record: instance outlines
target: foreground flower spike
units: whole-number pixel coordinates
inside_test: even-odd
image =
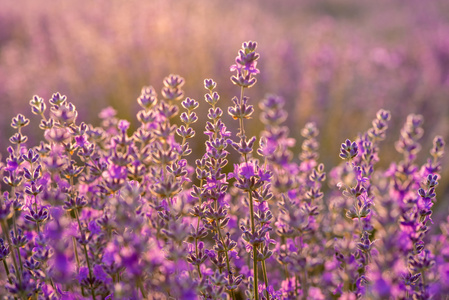
[[[346,143],[341,144],[340,154],[339,157],[345,160],[350,160],[354,158],[358,155],[358,147],[356,142],[352,142],[348,139],[344,142]]]
[[[379,110],[368,128],[357,128],[359,134],[344,141],[339,150],[340,164],[330,167],[331,157],[322,157],[320,145],[321,124],[300,119],[303,125],[301,131],[289,126],[288,100],[273,94],[256,102],[248,97],[247,88],[255,86],[259,56],[256,42],[244,42],[231,68],[231,81],[239,87],[241,93],[230,101],[226,111],[223,107],[219,84],[211,79],[204,80],[204,102],[184,95],[185,79],[172,74],[162,80],[160,91],[149,85],[142,88],[135,104],[139,109],[134,120],[120,119],[116,110],[110,106],[99,112],[99,127],[78,121],[78,111],[70,98],[55,92],[48,101],[34,95],[30,102],[31,110],[40,120],[36,125],[23,114],[12,115],[10,145],[5,147],[7,155],[0,162],[0,172],[4,184],[0,193],[0,294],[9,299],[261,299],[443,299],[449,295],[449,217],[445,222],[433,211],[438,207],[437,197],[444,188],[444,138],[436,135],[431,145],[421,145],[420,139],[424,137],[423,116],[413,114],[407,117],[395,146],[401,157],[399,161],[387,161],[382,148],[392,116],[388,110]],[[225,111],[239,124],[232,130],[225,125]],[[26,137],[30,125],[43,130],[41,136]],[[252,124],[256,115],[262,124],[261,133]],[[420,157],[420,149],[429,149],[427,160]],[[204,126],[204,136],[196,128]]]
[[[230,67],[230,70],[237,73],[231,77],[231,81],[235,84],[244,88],[249,88],[253,86],[256,82],[254,75],[258,74],[260,71],[256,68],[257,64],[257,60],[259,59],[260,55],[255,51],[257,47],[257,43],[255,42],[250,41],[242,43],[242,49],[238,51],[238,55],[235,60],[235,64]]]
[[[240,98],[234,97],[233,99],[234,107],[229,107],[228,112],[234,119],[239,120],[240,132],[236,135],[240,138],[240,142],[228,141],[232,146],[241,156],[242,160],[241,164],[234,166],[234,172],[230,175],[236,179],[235,187],[241,190],[247,197],[245,200],[249,205],[250,213],[249,218],[240,227],[243,233],[242,237],[246,244],[247,251],[251,253],[253,277],[254,282],[248,285],[247,296],[258,300],[260,296],[258,279],[259,275],[259,262],[261,262],[262,269],[265,286],[265,291],[263,291],[263,297],[269,298],[268,285],[268,279],[265,261],[273,254],[269,249],[269,233],[272,229],[270,225],[269,219],[265,221],[265,217],[272,214],[267,207],[266,201],[271,197],[260,197],[259,190],[265,190],[265,195],[268,195],[270,174],[266,170],[262,170],[257,160],[251,157],[256,139],[255,136],[247,140],[244,127],[244,119],[249,119],[254,111],[253,106],[248,104],[248,99],[244,94],[244,89],[251,87],[257,82],[253,75],[258,74],[259,70],[256,67],[259,55],[256,51],[257,43],[249,41],[244,43],[236,59],[236,64],[231,66],[231,71],[236,71],[236,75],[231,77],[231,81],[235,84],[241,87]],[[257,201],[259,212],[256,212],[255,207]],[[250,230],[246,229],[250,226]]]
[[[375,205],[371,182],[375,164],[378,160],[379,142],[384,139],[388,125],[387,121],[390,119],[390,112],[381,109],[377,114],[376,118],[372,122],[372,127],[358,137],[356,141],[352,143],[348,139],[341,147],[340,157],[351,162],[350,168],[352,168],[353,176],[352,182],[348,187],[340,181],[339,186],[344,188],[343,195],[352,207],[346,211],[346,217],[351,220],[358,220],[357,226],[353,227],[353,236],[359,235],[355,242],[356,247],[351,249],[354,254],[353,269],[349,277],[352,284],[356,285],[355,294],[358,298],[366,295],[366,290],[371,288],[366,278],[372,259],[372,254],[375,250],[373,244],[377,241],[374,237],[374,227],[372,221],[373,211],[372,207]]]

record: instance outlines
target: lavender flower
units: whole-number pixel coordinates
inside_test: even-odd
[[[20,113],[11,120],[13,131],[6,159],[0,163],[5,190],[0,193],[0,254],[2,282],[0,293],[11,299],[166,299],[347,299],[398,298],[430,299],[448,295],[449,275],[449,220],[442,223],[436,213],[438,188],[443,182],[445,140],[440,136],[435,137],[427,160],[422,165],[418,156],[421,147],[423,118],[418,115],[409,115],[395,145],[402,158],[399,162],[392,162],[387,170],[381,169],[381,141],[386,139],[391,116],[389,111],[379,110],[368,129],[341,144],[339,156],[344,162],[326,171],[330,158],[323,156],[319,138],[323,131],[321,122],[305,122],[297,145],[294,129],[289,124],[289,103],[279,96],[268,95],[255,106],[247,88],[255,86],[259,56],[256,42],[244,42],[230,70],[233,74],[231,81],[240,88],[239,96],[233,98],[226,112],[239,124],[235,130],[226,126],[218,85],[212,78],[204,81],[204,103],[184,95],[185,79],[177,75],[165,77],[160,94],[151,86],[143,87],[137,101],[139,109],[134,120],[119,119],[116,110],[110,107],[100,112],[100,128],[77,120],[83,114],[63,95],[57,92],[47,101],[35,95],[30,102],[31,112],[40,117],[41,141],[35,147],[21,129],[33,123]],[[250,137],[247,130],[256,114],[260,116],[261,132]],[[202,122],[204,126],[205,145],[196,145],[199,135],[195,125]],[[432,230],[439,225],[442,233]],[[323,52],[321,59],[329,59]]]

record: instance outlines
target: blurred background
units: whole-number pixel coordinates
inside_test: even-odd
[[[203,112],[208,108],[204,100],[203,80],[210,77],[217,81],[223,110],[231,104],[231,98],[239,93],[239,89],[231,84],[229,68],[244,40],[258,41],[260,53],[258,83],[246,92],[253,105],[270,93],[282,96],[290,113],[287,123],[293,137],[298,139],[296,149],[298,154],[302,139],[298,133],[307,121],[315,121],[320,129],[321,159],[327,170],[341,161],[338,156],[340,143],[368,129],[378,109],[384,108],[393,112],[387,139],[382,145],[378,167],[386,168],[391,160],[400,159],[393,146],[409,113],[423,114],[425,121],[419,163],[425,163],[435,134],[442,135],[449,143],[449,0],[384,0],[372,1],[350,0],[225,0],[162,0],[140,1],[97,0],[89,3],[73,0],[57,1],[37,0],[0,0],[0,152],[5,156],[8,139],[14,131],[10,127],[11,118],[22,112],[33,121],[24,131],[29,137],[29,145],[35,145],[42,138],[38,119],[31,114],[28,103],[35,93],[47,100],[56,90],[66,95],[79,111],[78,122],[83,121],[99,125],[98,113],[105,107],[112,106],[118,111],[118,117],[130,120],[133,126],[137,125],[135,114],[139,108],[136,100],[143,85],[151,85],[160,91],[163,78],[172,72],[186,78],[185,95],[200,101]],[[446,155],[438,200],[449,204],[448,190],[449,161]],[[258,106],[254,118],[248,126],[255,136],[260,130]],[[198,141],[204,128],[205,118],[201,118],[196,125]],[[205,146],[199,142],[193,145],[195,156],[201,156]],[[237,123],[228,118],[224,121],[232,128]]]

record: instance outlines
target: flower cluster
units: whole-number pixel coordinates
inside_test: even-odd
[[[138,102],[137,125],[116,117],[116,111],[110,107],[100,112],[101,127],[79,122],[77,108],[57,92],[47,101],[35,95],[30,102],[32,114],[39,115],[43,138],[39,145],[31,145],[21,129],[31,123],[22,113],[12,119],[11,126],[15,130],[7,150],[9,155],[0,165],[4,185],[0,198],[0,260],[2,264],[0,291],[8,299],[190,299],[383,299],[426,299],[449,295],[449,221],[441,223],[442,232],[435,232],[437,220],[432,218],[441,171],[445,142],[440,136],[435,137],[429,159],[420,167],[417,162],[424,118],[410,114],[395,146],[403,158],[385,170],[376,167],[392,113],[380,109],[370,127],[353,140],[347,139],[340,148],[341,164],[330,169],[320,162],[317,124],[311,122],[304,124],[299,154],[295,155],[296,140],[290,136],[284,99],[270,94],[259,102],[262,129],[259,136],[248,137],[244,127],[257,112],[248,95],[256,82],[258,53],[256,42],[243,43],[233,66],[231,81],[241,89],[226,112],[239,123],[237,132],[231,132],[225,124],[216,82],[210,78],[204,81],[207,116],[202,120],[195,111],[202,103],[183,95],[184,79],[176,74],[165,77],[160,94],[151,86],[143,87]],[[196,136],[193,123],[204,122],[206,140],[203,153],[197,153],[190,148]]]

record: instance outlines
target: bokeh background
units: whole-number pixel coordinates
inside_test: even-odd
[[[31,146],[42,138],[37,119],[32,116],[28,104],[34,93],[48,100],[56,90],[66,95],[79,111],[79,120],[99,125],[98,112],[110,105],[118,111],[118,117],[127,119],[136,126],[137,98],[143,85],[152,85],[160,91],[163,78],[172,72],[186,78],[185,95],[201,101],[204,93],[203,80],[210,77],[217,81],[223,110],[231,103],[231,98],[239,93],[239,89],[231,84],[229,69],[243,41],[254,40],[258,42],[261,55],[258,66],[261,71],[256,86],[246,92],[254,105],[268,93],[284,96],[290,116],[287,121],[292,136],[298,139],[296,150],[299,154],[301,128],[307,121],[316,121],[320,130],[321,158],[327,169],[339,163],[339,145],[347,138],[353,138],[368,128],[378,109],[385,108],[392,112],[388,138],[382,145],[379,168],[387,168],[390,161],[400,158],[393,146],[409,113],[423,114],[425,121],[419,163],[425,163],[434,135],[442,135],[449,143],[449,0],[379,0],[375,1],[347,0],[161,0],[139,1],[98,0],[94,1],[0,0],[0,152],[5,156],[9,136],[13,133],[10,123],[12,117],[22,112],[33,121],[25,130]],[[446,156],[438,199],[443,207],[449,203],[448,191],[449,164]],[[252,134],[257,134],[261,128],[256,116],[249,127]],[[201,156],[205,146],[199,141],[193,145],[194,155]],[[201,118],[196,127],[198,134],[203,131],[205,118]],[[236,122],[225,119],[229,127]],[[208,106],[203,105],[200,117]],[[448,210],[438,210],[446,215]]]

